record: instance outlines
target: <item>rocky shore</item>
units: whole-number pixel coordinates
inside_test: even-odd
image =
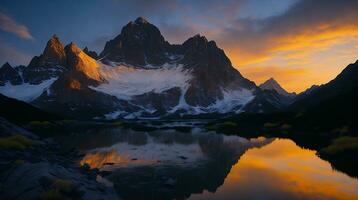
[[[80,166],[77,161],[79,156],[76,151],[66,152],[61,152],[61,146],[52,139],[44,139],[20,127],[9,122],[0,117],[0,195],[2,199],[102,199],[120,199],[112,188],[104,185],[96,181],[98,174],[96,170],[90,170],[89,168]]]

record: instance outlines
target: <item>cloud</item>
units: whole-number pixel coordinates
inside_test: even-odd
[[[14,34],[23,39],[33,39],[33,37],[30,33],[27,27],[21,24],[20,24],[10,17],[5,14],[4,13],[0,12],[0,29],[6,32],[8,32]]]
[[[175,0],[171,1],[157,0],[149,2],[142,0],[127,1],[119,0],[122,9],[130,10],[146,17],[161,30],[165,38],[172,43],[181,43],[190,37],[198,33],[204,35],[210,40],[215,40],[219,47],[223,49],[237,69],[250,79],[259,83],[273,76],[287,89],[291,91],[301,91],[313,84],[319,84],[327,82],[348,63],[354,61],[354,54],[358,54],[358,50],[347,45],[339,51],[334,50],[348,41],[358,44],[354,38],[358,36],[358,0],[278,0],[273,5],[271,0],[224,0],[218,5],[215,0],[183,1]],[[323,60],[330,60],[329,64]]]
[[[238,56],[237,63],[242,65],[260,62],[268,58],[277,53],[288,51],[295,53],[294,51],[306,51],[315,50],[319,48],[327,48],[344,40],[348,37],[358,35],[358,12],[355,11],[358,9],[358,1],[350,0],[343,1],[337,0],[317,0],[313,1],[309,0],[301,0],[295,4],[283,14],[261,19],[252,19],[250,18],[238,19],[215,37],[229,52],[229,54]]]

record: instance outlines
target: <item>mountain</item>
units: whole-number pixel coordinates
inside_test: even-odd
[[[106,43],[104,49],[100,54],[100,58],[112,62],[124,62],[128,64],[139,66],[143,66],[149,64],[157,65],[161,65],[170,60],[166,54],[170,46],[168,42],[164,40],[164,38],[161,34],[158,28],[151,24],[143,18],[139,17],[134,21],[129,22],[126,26],[124,26],[121,32],[118,36],[111,40]]]
[[[270,78],[263,83],[259,85],[260,88],[264,90],[273,90],[277,92],[279,94],[285,96],[289,96],[293,97],[297,94],[293,93],[289,93],[283,88],[282,87],[274,78]]]
[[[52,112],[65,116],[73,116],[79,118],[146,118],[175,116],[180,117],[188,115],[240,113],[241,112],[272,112],[284,108],[288,103],[275,91],[268,91],[260,89],[255,83],[243,77],[233,66],[223,50],[218,47],[214,41],[209,41],[205,36],[195,35],[181,44],[171,44],[166,41],[157,27],[140,17],[124,26],[119,35],[106,43],[102,52],[97,57],[86,48],[82,50],[73,43],[64,46],[55,34],[48,42],[42,54],[33,58],[28,66],[19,68],[17,73],[22,75],[23,80],[17,83],[0,86],[0,93],[28,102],[47,111]]]
[[[352,133],[354,136],[358,129],[355,115],[358,111],[358,107],[356,103],[358,99],[357,90],[358,92],[358,61],[347,66],[337,77],[326,84],[320,86],[316,86],[309,92],[301,96],[301,98],[296,100],[293,104],[288,107],[288,111],[296,113],[294,118],[290,119],[289,124],[294,124],[302,129],[320,131],[331,132],[330,135],[336,134],[340,135],[341,134]]]
[[[47,89],[45,92],[44,92],[32,102],[36,106],[48,111],[61,114],[61,115],[66,116],[82,117],[84,112],[88,116],[94,117],[110,112],[115,109],[118,101],[115,97],[97,92],[89,88],[89,86],[96,86],[104,82],[104,81],[99,72],[99,65],[96,61],[86,54],[73,43],[69,43],[64,49],[66,57],[66,72],[61,74]]]
[[[22,83],[22,79],[20,75],[9,63],[5,63],[0,69],[0,86],[3,86],[8,82],[13,85],[17,85]]]
[[[297,101],[298,101],[304,98],[309,95],[315,90],[319,88],[319,85],[312,85],[311,87],[302,92],[298,94],[297,95],[294,100]]]
[[[9,98],[1,94],[0,95],[0,117],[2,117],[12,122],[16,123],[33,121],[40,120],[40,121],[45,120],[51,120],[60,119],[60,118],[56,116],[43,111],[24,102],[16,100],[16,99]]]
[[[346,94],[350,92],[355,91],[358,87],[358,60],[356,62],[348,65],[337,77],[326,84],[319,86],[314,87],[305,94],[302,98],[294,102],[290,107],[292,109],[303,109],[316,106],[320,104],[324,101],[328,101],[336,96]]]
[[[281,109],[282,109],[293,103],[296,99],[297,96],[296,93],[290,93],[285,90],[275,79],[271,78],[258,86],[263,90],[267,92],[271,92],[269,95],[272,97],[270,98],[265,98],[271,101],[270,103]]]
[[[58,37],[54,34],[51,39],[47,43],[46,47],[41,55],[33,57],[28,66],[23,70],[23,74],[24,82],[27,82],[31,84],[39,84],[42,82],[51,78],[55,78],[65,70],[64,68],[66,65],[66,55],[64,51],[64,48]]]

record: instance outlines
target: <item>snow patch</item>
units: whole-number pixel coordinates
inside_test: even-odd
[[[254,99],[255,96],[254,96],[252,91],[242,88],[241,89],[231,90],[223,90],[223,98],[217,100],[212,104],[206,107],[200,106],[191,106],[186,103],[183,93],[181,97],[180,96],[179,104],[170,110],[169,113],[174,113],[178,111],[179,110],[185,110],[184,114],[189,114],[191,115],[207,113],[225,113],[232,112],[234,111],[238,113],[242,111],[239,109],[235,110],[236,108],[241,107],[242,107]]]
[[[144,94],[149,92],[160,93],[172,88],[179,87],[182,91],[186,89],[192,77],[189,70],[184,70],[182,65],[173,64],[164,64],[161,68],[153,69],[146,69],[130,67],[124,65],[120,65],[113,67],[106,65],[102,64],[100,71],[101,76],[108,82],[95,87],[91,87],[92,89],[115,96],[119,99],[130,100],[134,96]]]
[[[6,96],[27,102],[31,102],[32,101],[41,95],[53,82],[57,80],[57,76],[56,78],[52,78],[44,81],[39,84],[35,85],[27,83],[24,83],[20,85],[13,85],[8,82],[3,86],[0,86],[0,93]]]
[[[209,106],[209,110],[215,110],[220,113],[226,113],[232,111],[236,107],[245,105],[249,102],[254,99],[255,96],[253,94],[250,90],[244,89],[238,89],[240,90],[223,91],[223,94],[224,98],[220,100],[217,100],[213,105]],[[235,111],[240,113],[240,110]]]
[[[120,116],[124,114],[127,114],[127,112],[119,110],[113,112],[111,112],[104,115],[105,117],[105,119],[110,119],[108,120],[115,119],[116,119]]]

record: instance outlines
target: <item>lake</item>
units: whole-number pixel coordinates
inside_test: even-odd
[[[84,154],[77,163],[101,171],[96,179],[109,187],[114,187],[119,196],[125,199],[221,199],[229,200],[234,199],[351,199],[358,199],[358,180],[331,168],[331,164],[317,156],[315,151],[299,147],[294,141],[287,139],[258,137],[249,139],[232,135],[228,136],[205,131],[199,128],[195,128],[190,132],[181,132],[173,129],[142,132],[119,128],[93,128],[70,133],[66,136],[58,136],[67,149],[75,148]]]

